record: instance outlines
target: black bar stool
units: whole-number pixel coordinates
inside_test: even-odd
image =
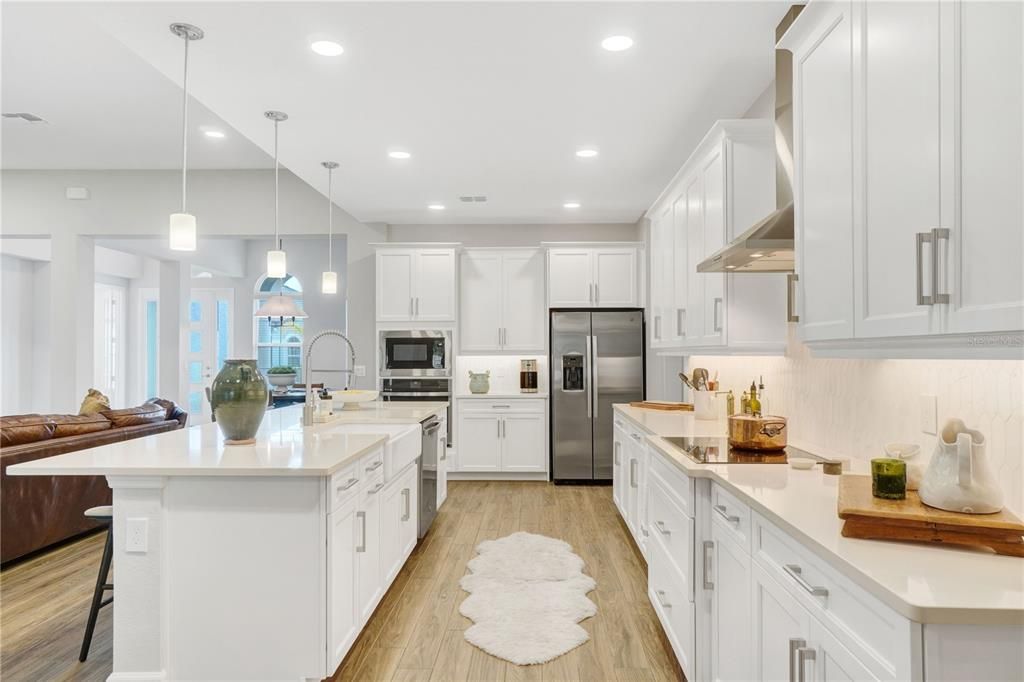
[[[88,617],[87,624],[79,659],[82,662],[86,661],[91,643],[99,610],[113,601],[113,595],[103,600],[103,594],[105,590],[113,591],[113,585],[108,580],[113,548],[112,517],[112,506],[99,506],[90,508],[83,513],[87,517],[107,524],[107,536]]]

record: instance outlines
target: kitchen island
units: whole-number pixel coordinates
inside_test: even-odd
[[[340,412],[329,422],[303,427],[301,405],[268,411],[252,446],[226,446],[215,423],[10,466],[10,475],[104,475],[113,491],[114,575],[114,664],[109,680],[319,680],[333,673],[417,542],[419,423],[432,415],[444,416],[447,402],[402,404],[373,403],[364,409]]]
[[[820,466],[804,471],[782,464],[700,464],[666,437],[727,437],[727,422],[695,420],[692,413],[662,412],[615,405],[617,473],[614,497],[649,566],[649,595],[682,666],[690,679],[806,679],[877,679],[902,680],[955,679],[1018,680],[1024,673],[1024,560],[961,548],[846,538],[841,535],[843,521],[837,517],[838,476],[824,475]],[[868,474],[868,462],[853,460],[849,473]]]

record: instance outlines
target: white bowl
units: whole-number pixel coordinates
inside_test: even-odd
[[[813,468],[817,462],[815,459],[798,457],[793,457],[788,459],[790,466],[796,469],[808,470]]]
[[[341,409],[361,409],[361,403],[375,401],[379,395],[379,391],[373,390],[369,390],[349,389],[351,390],[333,391],[331,393],[332,399],[343,404]]]

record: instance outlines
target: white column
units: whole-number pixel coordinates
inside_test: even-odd
[[[49,410],[58,413],[77,413],[81,400],[92,384],[94,376],[94,304],[95,288],[94,239],[64,232],[51,234],[50,303],[48,313],[50,396]]]
[[[107,476],[108,483],[113,492],[113,561],[116,596],[113,603],[113,671],[107,682],[149,682],[166,679],[167,645],[166,619],[169,596],[166,592],[165,555],[165,523],[163,503],[165,477]]]
[[[158,332],[159,336],[158,391],[160,397],[173,400],[187,409],[186,385],[184,381],[183,336],[188,314],[189,296],[189,264],[174,261],[161,261],[159,275]]]

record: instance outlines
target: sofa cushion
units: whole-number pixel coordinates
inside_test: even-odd
[[[137,407],[114,410],[104,410],[100,414],[110,421],[114,428],[139,425],[166,420],[166,409],[159,404],[147,403]]]
[[[56,425],[52,417],[35,414],[26,414],[0,417],[0,446],[7,447],[51,439],[54,435]]]
[[[53,419],[56,425],[53,438],[60,438],[85,434],[110,429],[112,425],[108,419],[100,414],[92,414],[88,415],[46,415]]]

